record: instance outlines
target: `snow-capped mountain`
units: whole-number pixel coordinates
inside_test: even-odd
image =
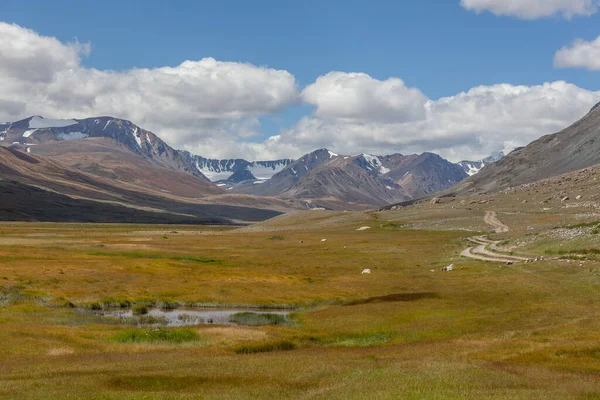
[[[0,141],[9,144],[21,146],[29,152],[35,150],[35,146],[56,142],[78,140],[90,138],[106,138],[113,139],[118,143],[125,146],[132,152],[140,155],[159,165],[170,169],[189,173],[199,178],[207,179],[202,173],[184,157],[180,151],[173,149],[152,132],[143,129],[129,121],[110,117],[100,117],[77,120],[73,119],[65,120],[46,119],[39,116],[34,116],[29,118],[15,122],[0,125]]]
[[[124,182],[135,182],[153,190],[193,197],[213,193],[245,194],[296,199],[331,199],[338,204],[355,203],[366,205],[379,205],[421,197],[449,188],[491,160],[453,164],[435,154],[429,153],[408,155],[396,154],[380,156],[365,153],[356,155],[339,155],[327,149],[320,149],[307,154],[297,160],[249,161],[242,159],[223,160],[207,158],[171,148],[156,135],[141,128],[129,121],[110,117],[101,117],[82,119],[55,120],[34,116],[14,123],[0,124],[0,145],[8,145],[40,155],[53,157],[71,167],[90,173]],[[147,163],[174,171],[187,173],[203,180],[207,187],[198,190],[196,185],[184,185],[185,179],[154,170],[151,174]]]
[[[218,182],[237,183],[249,180],[267,180],[290,164],[294,160],[288,159],[284,159],[268,161],[255,161],[251,162],[243,159],[227,159],[223,160],[213,159],[208,159],[185,151],[181,153],[204,175],[213,182]]]
[[[500,160],[505,156],[504,152],[497,152],[481,160],[477,161],[471,161],[463,160],[458,163],[469,176],[472,176],[476,174],[485,166]]]
[[[342,201],[378,205],[420,197],[451,187],[467,176],[460,166],[431,153],[424,153],[420,155],[406,155],[396,154],[385,156],[377,156],[366,154],[342,156],[325,149],[319,149],[302,157],[291,163],[287,167],[267,181],[245,182],[234,187],[231,191],[238,193],[308,199],[334,198]]]

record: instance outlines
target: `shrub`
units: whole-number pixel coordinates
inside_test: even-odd
[[[235,354],[250,354],[267,352],[280,351],[287,351],[295,349],[297,347],[294,343],[287,341],[278,341],[276,342],[263,343],[257,344],[253,344],[241,345],[234,348]]]
[[[255,326],[268,325],[280,325],[288,323],[285,315],[278,314],[246,312],[242,312],[234,314],[229,317],[229,321],[241,325]]]
[[[143,315],[148,313],[148,308],[144,305],[137,305],[133,307],[133,311],[132,309],[134,315]]]
[[[179,344],[196,341],[198,341],[201,337],[197,332],[187,329],[179,329],[175,330],[165,329],[153,329],[151,330],[136,329],[118,333],[113,336],[111,340],[121,343],[156,343]]]
[[[179,304],[176,302],[165,301],[161,303],[160,304],[160,309],[165,310],[173,310],[177,308],[178,308]]]

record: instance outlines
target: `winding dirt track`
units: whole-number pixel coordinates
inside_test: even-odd
[[[528,258],[500,253],[497,248],[499,241],[494,241],[490,240],[485,236],[476,236],[467,239],[476,245],[466,248],[461,254],[461,256],[484,261],[509,263],[513,263],[530,260]],[[497,217],[496,211],[486,211],[484,218],[484,222],[493,227],[496,233],[504,233],[509,231],[509,227],[501,222]]]
[[[508,226],[507,226],[500,221],[498,220],[496,212],[492,211],[486,211],[486,213],[484,217],[484,222],[490,225],[495,228],[495,232],[497,233],[501,233],[508,232],[509,230]]]

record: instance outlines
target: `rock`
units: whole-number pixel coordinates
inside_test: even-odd
[[[513,265],[513,262],[510,261],[505,264],[507,265]]]
[[[321,239],[321,242],[327,242],[327,239]]]
[[[431,204],[440,204],[440,199],[438,197],[434,197],[431,201]]]
[[[580,200],[583,198],[581,197],[583,196],[579,195],[577,197],[576,195],[576,200]]]
[[[364,269],[362,272],[362,274],[370,274],[371,272],[371,270],[369,269]]]
[[[565,202],[569,200],[570,199],[569,196],[566,196],[562,198],[561,201],[561,202]]]

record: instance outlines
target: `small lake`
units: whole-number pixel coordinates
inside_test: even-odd
[[[289,311],[278,311],[259,309],[227,309],[213,308],[209,309],[187,308],[179,308],[172,310],[166,310],[158,308],[153,308],[143,315],[134,315],[133,311],[128,309],[99,311],[97,315],[113,319],[121,319],[129,321],[139,318],[139,325],[161,325],[171,327],[176,327],[200,325],[206,324],[225,325],[239,325],[237,323],[230,321],[230,317],[235,314],[242,313],[249,313],[279,315],[284,317],[288,317]]]

